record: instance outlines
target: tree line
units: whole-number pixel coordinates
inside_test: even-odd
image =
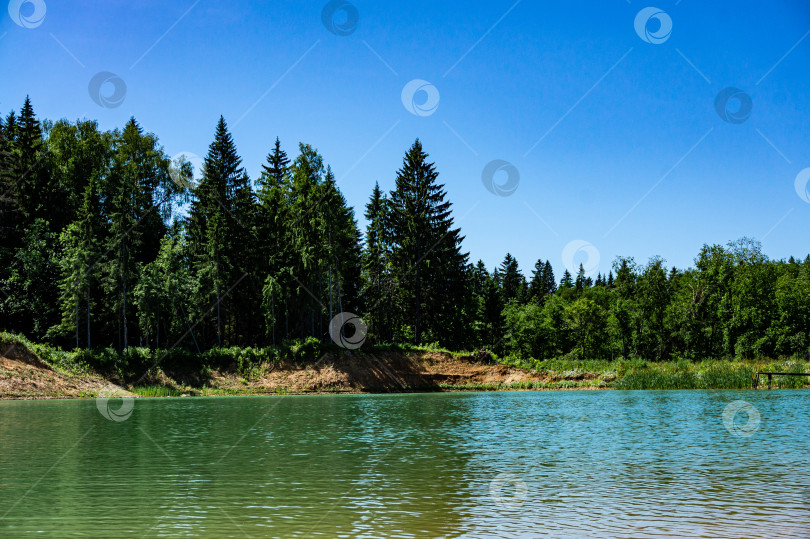
[[[810,258],[769,261],[756,241],[744,238],[725,245],[705,245],[689,269],[670,268],[658,257],[641,266],[629,257],[617,257],[608,275],[564,272],[558,282],[549,261],[540,258],[527,278],[509,253],[491,273],[482,261],[471,264],[436,167],[417,138],[405,154],[391,193],[375,185],[363,212],[368,224],[363,234],[330,169],[317,149],[301,142],[293,159],[274,140],[258,178],[248,176],[224,118],[220,118],[196,183],[190,162],[168,158],[155,135],[144,131],[133,117],[120,129],[101,131],[95,121],[39,121],[28,98],[20,110],[0,119],[0,327],[67,348],[181,347],[198,351],[227,346],[274,346],[290,340],[329,339],[329,322],[341,311],[363,316],[371,343],[435,343],[453,349],[486,349],[527,358],[686,358],[810,356]]]

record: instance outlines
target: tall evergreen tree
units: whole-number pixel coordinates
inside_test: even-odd
[[[234,248],[234,238],[246,225],[237,223],[234,214],[234,201],[245,187],[245,171],[224,118],[221,116],[217,125],[214,139],[204,160],[203,175],[195,190],[189,217],[189,240],[194,259],[193,263],[196,280],[195,308],[194,313],[197,318],[204,318],[203,331],[209,344],[213,342],[218,346],[223,346],[227,303],[225,295],[238,279],[238,261],[233,258],[240,255]]]
[[[134,319],[134,309],[132,303],[132,291],[137,282],[142,266],[155,258],[160,248],[160,241],[166,230],[161,209],[162,201],[159,197],[159,191],[171,182],[169,171],[170,162],[153,134],[145,134],[135,119],[131,118],[122,131],[114,132],[112,160],[111,169],[102,188],[105,195],[101,201],[109,218],[112,243],[107,252],[118,252],[109,262],[108,295],[113,298],[114,310],[121,314],[116,320],[119,348],[127,348],[131,342],[129,327],[130,320]]]
[[[367,322],[371,331],[380,339],[391,340],[390,313],[390,304],[385,299],[390,293],[390,256],[391,252],[390,239],[390,221],[388,200],[379,187],[379,183],[376,183],[364,214],[368,222],[365,238],[365,248],[363,252],[363,285],[362,294],[368,313],[368,318]]]
[[[14,174],[17,193],[17,199],[25,219],[25,225],[29,224],[39,217],[46,218],[48,213],[56,209],[56,200],[50,192],[46,167],[47,163],[42,131],[39,121],[36,117],[30,100],[27,96],[16,122],[15,137],[15,157],[16,167]]]
[[[101,272],[103,265],[99,263],[103,254],[100,249],[101,245],[108,242],[101,210],[101,196],[98,176],[93,173],[84,189],[83,200],[76,219],[65,228],[60,237],[62,247],[60,288],[61,292],[62,321],[60,327],[60,333],[67,335],[72,327],[75,338],[75,346],[79,349],[82,345],[81,333],[85,335],[84,344],[88,350],[92,347],[92,326],[93,296],[99,296]]]
[[[277,136],[274,147],[268,155],[265,164],[262,165],[262,172],[259,181],[260,190],[266,186],[272,186],[281,187],[288,181],[289,175],[288,176],[290,161],[286,153],[281,148],[280,141]]]
[[[517,260],[508,252],[501,264],[499,273],[501,278],[501,284],[503,297],[505,302],[509,302],[514,300],[518,301],[522,300],[525,286],[526,286],[525,279],[519,269]]]
[[[446,200],[444,186],[438,182],[438,174],[433,163],[427,161],[428,156],[418,138],[406,154],[396,179],[396,186],[391,195],[392,234],[394,245],[392,257],[399,287],[398,294],[402,310],[400,318],[404,324],[412,327],[414,343],[421,344],[425,335],[436,340],[450,334],[448,341],[460,339],[468,328],[460,326],[459,307],[468,301],[465,270],[468,255],[461,252],[462,237],[459,229],[454,228],[450,202]]]
[[[560,282],[560,288],[569,290],[574,288],[574,284],[570,273],[566,268]]]
[[[275,345],[281,337],[280,318],[286,315],[285,305],[281,299],[285,297],[285,290],[292,286],[288,271],[292,266],[293,254],[290,247],[290,214],[287,196],[290,186],[290,161],[277,138],[273,149],[267,157],[267,161],[262,168],[262,173],[258,181],[257,243],[260,255],[257,266],[260,276],[263,281],[262,296],[262,307],[266,324],[266,332],[270,338],[270,342]]]

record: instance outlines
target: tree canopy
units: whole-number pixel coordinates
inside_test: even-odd
[[[363,234],[324,157],[310,144],[299,143],[296,156],[288,155],[277,137],[269,147],[259,178],[249,178],[224,118],[219,118],[196,185],[190,163],[169,161],[155,134],[145,132],[133,117],[123,128],[104,132],[92,121],[46,123],[37,118],[30,99],[0,122],[0,327],[33,338],[72,348],[183,347],[193,351],[226,346],[269,346],[296,339],[329,339],[329,323],[336,314],[350,311],[365,318],[371,343],[439,344],[454,349],[487,348],[496,352],[531,357],[687,359],[810,356],[810,256],[769,261],[758,242],[744,237],[724,245],[704,245],[689,268],[669,268],[661,257],[643,263],[619,256],[608,274],[588,275],[583,267],[566,269],[558,281],[548,258],[538,258],[528,279],[511,253],[491,272],[483,262],[470,263],[439,169],[418,139],[406,150],[391,193],[375,184],[363,212],[368,224]]]

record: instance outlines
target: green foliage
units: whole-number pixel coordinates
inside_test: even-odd
[[[421,142],[417,139],[405,155],[402,166],[397,173],[395,189],[390,196],[393,278],[396,287],[388,293],[388,300],[395,308],[393,327],[411,326],[413,330],[413,342],[418,345],[425,341],[438,340],[454,346],[463,346],[471,334],[472,320],[476,307],[467,291],[468,279],[467,254],[461,251],[462,236],[459,229],[454,227],[450,202],[446,200],[444,186],[438,182],[438,173],[433,163],[428,162],[428,155],[423,149]],[[400,333],[393,338],[400,341],[405,336]]]
[[[369,223],[362,241],[353,209],[349,207],[325,158],[312,145],[301,143],[293,160],[275,139],[255,185],[246,172],[224,117],[218,120],[196,187],[188,162],[170,163],[155,135],[144,131],[133,117],[120,129],[102,132],[94,121],[40,122],[28,98],[18,114],[12,112],[0,124],[0,236],[0,328],[47,343],[34,346],[57,368],[79,372],[94,369],[123,380],[147,375],[154,364],[184,368],[233,364],[248,379],[281,359],[303,363],[317,360],[330,346],[329,323],[341,311],[362,315],[369,329],[366,345],[418,347],[489,350],[508,362],[541,369],[547,360],[585,364],[593,360],[615,360],[617,376],[642,387],[647,376],[658,376],[653,386],[699,386],[716,375],[718,384],[735,385],[740,374],[655,370],[650,365],[675,360],[679,364],[716,358],[733,360],[810,359],[810,259],[767,260],[758,243],[745,237],[725,245],[704,245],[690,268],[674,269],[656,256],[643,265],[628,257],[617,258],[608,277],[567,269],[557,285],[550,261],[537,259],[529,283],[511,253],[491,273],[482,262],[470,265],[440,173],[418,139],[405,153],[393,190],[387,194],[375,184],[364,214]]]
[[[172,387],[152,385],[133,387],[130,392],[141,397],[179,397],[182,393],[177,389]]]

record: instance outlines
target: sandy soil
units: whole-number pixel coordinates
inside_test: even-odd
[[[110,385],[107,381],[96,377],[71,375],[57,372],[24,347],[14,345],[0,344],[0,399],[32,399],[55,398],[71,398],[95,396],[99,391]]]
[[[293,365],[278,366],[245,384],[245,380],[231,373],[214,372],[212,376],[213,387],[234,389],[248,387],[274,392],[283,389],[291,393],[332,392],[393,392],[419,390],[440,390],[442,384],[509,384],[528,381],[548,381],[543,378],[520,369],[490,363],[486,358],[467,357],[459,358],[440,352],[419,352],[406,354],[397,352],[373,353],[345,352],[339,355],[326,354],[311,366],[298,368]]]
[[[301,366],[290,363],[260,366],[251,377],[229,370],[214,370],[204,379],[197,373],[176,373],[159,371],[157,375],[139,384],[171,387],[182,393],[191,395],[203,393],[239,394],[284,393],[290,394],[313,393],[375,393],[413,391],[440,391],[449,389],[445,385],[460,386],[490,384],[514,384],[522,382],[550,382],[560,379],[552,375],[543,376],[520,369],[493,363],[486,353],[458,358],[443,352],[379,352],[345,351],[339,354],[326,354],[310,365]],[[71,375],[55,371],[24,347],[3,345],[0,349],[0,399],[93,397],[101,390],[109,387],[110,382],[100,377]],[[597,379],[596,373],[585,373],[577,379]]]

